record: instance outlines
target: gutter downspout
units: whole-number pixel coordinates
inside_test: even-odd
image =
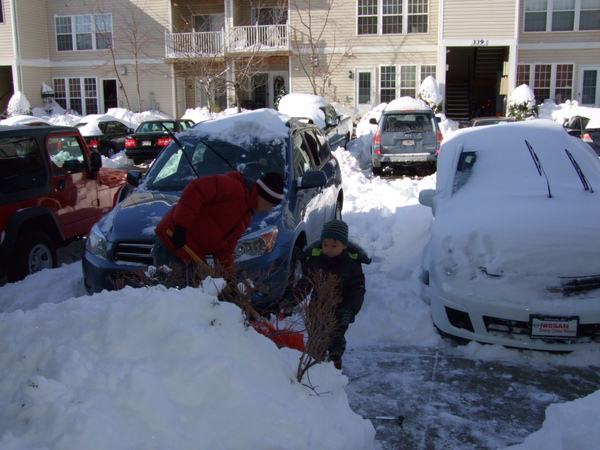
[[[22,77],[21,63],[20,46],[20,40],[18,26],[17,0],[11,0],[11,14],[13,33],[13,49],[15,57],[15,64],[13,70],[13,80],[14,92],[22,91],[23,82]]]

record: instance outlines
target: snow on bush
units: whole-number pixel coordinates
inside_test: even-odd
[[[519,121],[537,117],[537,113],[535,109],[536,102],[533,90],[528,85],[524,84],[516,88],[509,97],[509,107],[508,116],[514,118]]]
[[[436,114],[443,112],[443,97],[439,89],[437,82],[433,76],[428,76],[422,83],[419,90],[418,98],[426,102]]]

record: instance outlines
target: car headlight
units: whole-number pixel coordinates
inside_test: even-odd
[[[106,259],[107,255],[107,243],[106,239],[104,235],[101,231],[97,224],[93,226],[88,235],[86,243],[86,249],[91,253],[99,257]]]
[[[267,228],[256,231],[245,236],[237,243],[234,253],[235,258],[247,257],[251,258],[261,256],[270,252],[273,250],[277,238],[278,230],[276,226],[272,226]]]

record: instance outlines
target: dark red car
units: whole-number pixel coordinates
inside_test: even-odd
[[[101,155],[90,151],[79,131],[72,127],[46,126],[9,126],[0,128],[0,285],[7,281],[16,281],[45,268],[53,268],[58,266],[56,249],[84,236],[95,223],[116,205],[121,188],[126,184],[126,170],[102,168]]]

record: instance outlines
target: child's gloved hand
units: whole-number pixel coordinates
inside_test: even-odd
[[[187,228],[179,225],[174,226],[173,236],[169,238],[173,244],[174,251],[183,248],[186,244],[187,240],[186,239],[186,234]]]
[[[352,319],[354,315],[353,311],[349,308],[345,307],[339,309],[337,314],[338,316],[338,320],[341,325],[347,327],[352,320]]]

